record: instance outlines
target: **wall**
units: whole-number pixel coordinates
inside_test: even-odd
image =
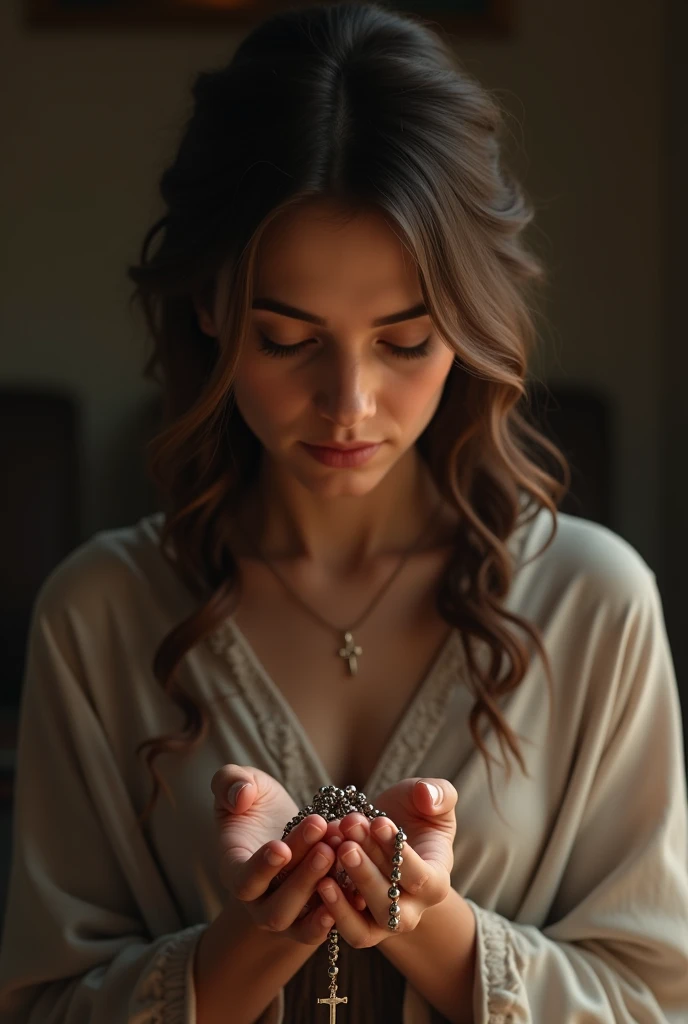
[[[686,509],[688,505],[688,458],[686,454],[688,438],[688,403],[686,396],[688,377],[688,346],[685,303],[686,249],[685,239],[688,234],[688,196],[685,185],[688,175],[688,123],[685,112],[688,105],[688,70],[685,53],[685,41],[688,36],[688,6],[684,0],[670,0],[668,7],[664,118],[666,144],[663,189],[664,262],[663,271],[664,292],[663,315],[663,385],[661,405],[663,412],[663,477],[662,506],[665,512],[662,531],[665,550],[664,571],[660,581],[670,639],[679,682],[685,694],[688,675],[688,632],[685,627],[686,585],[688,578],[688,547],[685,536]],[[688,695],[684,701],[684,722],[688,738]]]
[[[21,24],[19,0],[0,5],[0,130],[11,158],[0,162],[0,194],[4,195],[0,287],[0,382],[43,382],[73,388],[84,404],[84,533],[128,522],[139,513],[143,485],[131,467],[138,464],[131,429],[150,390],[139,377],[147,347],[141,320],[127,309],[126,265],[136,260],[144,232],[159,212],[155,181],[169,159],[190,102],[189,89],[196,71],[227,59],[238,40],[228,32],[30,32]],[[617,415],[615,507],[617,527],[656,569],[661,559],[659,462],[656,455],[661,433],[659,150],[661,86],[660,65],[661,6],[649,0],[628,3],[585,0],[573,6],[538,0],[521,0],[517,34],[511,39],[456,42],[469,68],[507,105],[513,146],[523,147],[515,163],[539,212],[532,242],[549,263],[551,278],[547,315],[547,352],[537,370],[554,378],[593,383],[611,394]]]

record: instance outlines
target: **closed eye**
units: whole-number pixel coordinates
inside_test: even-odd
[[[260,340],[259,347],[260,351],[277,358],[295,355],[304,350],[305,346],[318,339],[307,339],[293,345],[283,345],[276,343],[258,330],[258,336]],[[431,335],[421,343],[412,347],[397,346],[390,343],[384,343],[394,356],[407,359],[421,358],[429,354]]]

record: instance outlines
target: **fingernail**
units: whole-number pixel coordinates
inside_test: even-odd
[[[236,807],[238,796],[242,789],[246,787],[249,783],[239,780],[232,785],[228,790],[227,799],[229,804],[232,808]]]
[[[324,886],[318,890],[325,901],[329,903],[333,903],[336,899],[336,890],[331,886]]]
[[[346,854],[341,855],[341,859],[344,864],[349,867],[355,867],[361,863],[361,855],[357,849],[350,849]]]
[[[433,806],[438,807],[442,801],[443,795],[439,788],[432,784],[426,783],[422,783],[430,794]]]
[[[380,826],[375,829],[375,833],[377,837],[383,840],[390,840],[396,833],[394,826],[390,824],[386,824]]]
[[[313,857],[311,862],[313,869],[320,870],[328,864],[329,860],[327,856],[321,851],[318,851]]]
[[[366,831],[361,824],[357,823],[350,827],[345,831],[346,837],[360,843],[364,842],[366,838]]]
[[[304,837],[307,842],[313,842],[320,837],[321,833],[321,829],[313,823],[311,823],[305,828],[304,833]]]
[[[265,858],[268,863],[273,866],[277,866],[283,863],[285,859],[284,856],[271,849],[268,849],[265,854]]]

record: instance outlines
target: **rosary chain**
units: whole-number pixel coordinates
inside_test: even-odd
[[[371,821],[378,817],[387,817],[386,812],[377,809],[368,800],[367,796],[353,785],[349,785],[342,789],[332,785],[326,785],[321,787],[311,802],[301,809],[284,827],[282,840],[306,817],[311,814],[319,814],[328,822],[342,819],[346,814],[354,812],[362,813]],[[387,926],[390,930],[395,931],[399,928],[401,911],[399,905],[401,876],[402,852],[407,836],[400,827],[395,837],[395,852],[392,859],[392,867],[390,877],[391,885],[386,893],[391,901]],[[337,928],[333,925],[328,934],[328,950],[330,989],[329,1001],[336,999],[338,967],[337,962],[339,949]]]

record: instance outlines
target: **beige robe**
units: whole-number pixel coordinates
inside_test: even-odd
[[[542,511],[533,524],[521,527],[509,541],[518,567],[506,606],[538,624],[552,660],[556,699],[550,722],[548,693],[540,658],[535,659],[519,688],[501,704],[507,720],[520,737],[530,779],[514,764],[510,781],[496,764],[493,773],[502,822],[490,803],[484,759],[472,742],[466,718],[472,705],[459,635],[453,632],[400,718],[364,790],[370,798],[406,776],[448,778],[459,792],[452,884],[466,899],[477,920],[477,964],[472,992],[475,1024],[688,1024],[688,843],[683,745],[677,687],[654,574],[637,552],[614,532],[591,522],[560,513],[558,537],[544,554],[527,563],[548,537],[552,519]],[[231,619],[185,657],[180,673],[181,684],[211,707],[211,728],[204,744],[190,756],[164,755],[156,762],[175,795],[173,808],[163,793],[142,835],[134,823],[150,794],[150,776],[134,748],[147,737],[180,730],[183,719],[152,676],[152,658],[163,636],[196,606],[160,554],[158,513],[130,527],[100,532],[72,553],[45,581],[34,608],[19,728],[11,874],[0,952],[0,1024],[195,1024],[192,960],[196,942],[226,900],[218,876],[210,778],[224,763],[252,764],[279,779],[300,807],[329,779],[295,715]],[[425,1024],[441,1017],[377,949],[355,951],[342,942],[340,988],[351,1001],[337,1012],[343,1024]],[[322,946],[264,1011],[261,1024],[324,1022],[327,1011],[314,1003],[325,991]],[[502,758],[496,736],[483,721],[482,734],[495,758]]]

